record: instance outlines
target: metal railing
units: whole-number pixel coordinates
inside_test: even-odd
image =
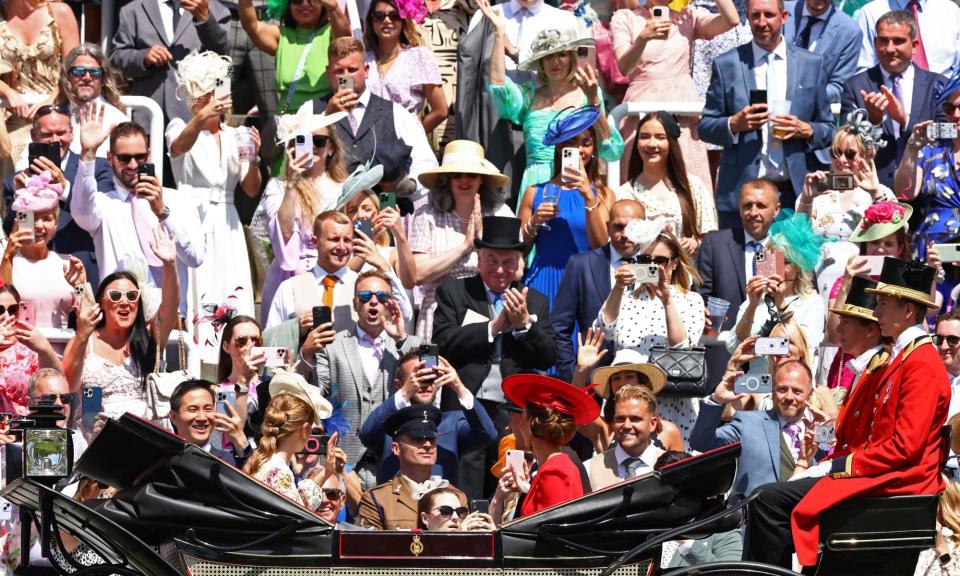
[[[156,175],[163,185],[163,158],[165,149],[164,136],[165,129],[162,110],[157,102],[147,97],[140,96],[122,95],[120,100],[127,110],[127,118],[131,119],[132,109],[143,109],[149,114],[149,126],[143,127],[148,131],[149,137],[148,143],[151,153],[151,160],[157,168]],[[22,94],[21,96],[25,102],[32,105],[43,102],[48,99],[49,95],[39,94]],[[5,99],[0,98],[0,107],[5,107],[10,105]]]

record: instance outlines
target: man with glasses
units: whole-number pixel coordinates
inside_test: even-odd
[[[127,120],[124,107],[120,100],[121,92],[118,87],[119,77],[116,70],[105,56],[100,47],[94,44],[86,43],[78,46],[71,51],[64,60],[61,68],[60,81],[61,99],[69,108],[72,115],[86,103],[95,101],[104,106],[106,123],[111,126]],[[77,118],[74,114],[73,121],[74,137],[70,149],[78,156],[81,150]],[[106,142],[98,149],[97,156],[105,159],[110,145]]]
[[[949,376],[951,387],[951,397],[948,418],[960,412],[960,309],[955,308],[949,312],[938,317],[935,330],[934,341]]]
[[[409,406],[433,405],[439,407],[441,388],[448,388],[458,397],[462,409],[444,411],[438,430],[438,454],[434,473],[458,485],[458,465],[461,454],[483,449],[497,441],[497,430],[483,406],[476,402],[472,393],[464,386],[456,372],[444,358],[437,357],[435,366],[427,367],[422,357],[423,348],[410,350],[399,360],[397,376],[394,381],[396,392],[373,411],[362,425],[359,435],[365,446],[380,456],[377,481],[383,482],[394,476],[399,467],[397,459],[389,450],[394,438],[385,430],[385,422],[399,410]]]
[[[80,176],[71,197],[71,211],[76,222],[93,237],[101,279],[120,268],[131,270],[139,265],[150,268],[146,280],[148,286],[162,286],[162,266],[152,247],[156,228],[161,225],[174,237],[180,286],[180,315],[187,316],[188,267],[198,267],[204,258],[203,235],[197,208],[176,192],[163,189],[155,176],[140,173],[142,166],[151,160],[146,131],[138,124],[128,121],[112,127],[105,124],[103,107],[92,101],[80,111],[81,141],[81,155]],[[93,174],[96,151],[109,136],[110,143],[108,158],[113,175],[110,184],[102,185],[96,181]]]
[[[336,332],[331,324],[320,325],[308,333],[300,350],[301,360],[298,369],[308,377],[315,371],[316,381],[328,399],[336,405],[350,407],[342,412],[352,430],[358,431],[376,406],[389,399],[399,358],[420,346],[421,340],[415,335],[407,335],[400,308],[393,295],[391,279],[382,272],[371,270],[360,274],[354,285],[353,309],[357,318],[355,326]],[[378,453],[367,451],[356,434],[343,435],[339,443],[359,476],[364,490],[376,486]]]
[[[76,395],[70,391],[69,385],[63,373],[53,368],[41,368],[32,375],[28,384],[29,405],[33,406],[39,403],[52,403],[63,407],[64,420],[58,423],[62,427],[70,430],[73,442],[74,462],[76,462],[86,449],[87,443],[80,431],[74,424],[72,420],[72,406]]]

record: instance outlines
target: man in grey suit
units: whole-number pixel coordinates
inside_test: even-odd
[[[230,19],[229,11],[216,0],[133,0],[121,8],[117,30],[114,37],[111,61],[126,77],[133,79],[129,94],[149,97],[159,104],[164,113],[164,124],[174,117],[189,121],[191,117],[186,101],[176,97],[175,64],[192,51],[210,50],[229,56],[230,47],[226,30]],[[149,125],[140,121],[135,113],[134,119],[143,125]]]
[[[721,418],[726,405],[744,396],[734,393],[735,374],[730,374],[718,385],[713,394],[701,401],[699,416],[692,431],[690,441],[692,448],[703,452],[739,441],[742,446],[733,487],[733,493],[749,494],[757,487],[770,482],[789,480],[793,473],[806,430],[804,417],[805,404],[812,394],[812,375],[810,369],[800,361],[788,360],[779,365],[773,376],[772,410],[738,411],[732,421],[721,425]]]
[[[783,205],[793,206],[807,172],[806,154],[830,145],[835,129],[826,94],[827,77],[821,56],[796,47],[784,40],[781,31],[788,18],[783,0],[749,0],[747,14],[754,40],[720,55],[714,62],[703,114],[699,122],[700,139],[723,147],[716,189],[720,228],[740,229],[741,223],[737,208],[739,187],[747,180],[762,177],[776,183],[781,192]],[[773,114],[773,107],[784,106],[789,102],[789,113]]]
[[[407,336],[399,306],[393,299],[390,279],[377,270],[361,273],[355,284],[353,305],[358,317],[355,328],[334,334],[332,330],[326,332],[320,340],[322,348],[301,350],[301,358],[312,358],[316,352],[317,363],[315,369],[316,382],[328,399],[343,411],[343,415],[350,427],[350,433],[341,435],[339,445],[347,454],[349,463],[353,464],[365,491],[376,486],[377,455],[367,452],[358,436],[362,424],[376,407],[393,395],[393,385],[398,359],[422,343],[416,335]]]

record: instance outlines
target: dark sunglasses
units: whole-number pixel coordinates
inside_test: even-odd
[[[123,297],[128,303],[136,303],[140,297],[140,291],[136,289],[132,289],[123,291],[118,289],[107,290],[106,293],[110,301],[114,303],[119,303]]]
[[[659,256],[653,257],[649,255],[645,254],[641,254],[636,257],[638,263],[643,264],[648,264],[653,263],[659,266],[663,266],[669,264],[674,258],[663,256]]]
[[[104,74],[104,69],[101,67],[88,67],[74,66],[68,69],[69,74],[74,77],[81,78],[89,73],[92,78],[101,78]]]
[[[949,347],[955,347],[960,345],[960,337],[952,335],[945,336],[941,335],[934,335],[933,338],[934,341],[937,346],[941,346],[944,341],[948,344]]]
[[[450,179],[467,179],[478,178],[482,175],[474,173],[457,172],[455,173],[450,173],[449,176]]]
[[[138,165],[146,162],[148,158],[148,153],[141,153],[139,154],[115,154],[114,156],[121,164],[125,165],[129,164],[131,160],[135,160]]]
[[[836,158],[840,158],[842,155],[846,160],[850,161],[854,159],[858,156],[858,151],[851,149],[845,149],[834,154],[833,157]]]
[[[75,393],[64,393],[62,394],[44,394],[37,396],[31,396],[31,400],[36,403],[54,403],[58,398],[63,405],[68,405],[72,403],[75,397]]]
[[[39,118],[55,112],[68,116],[70,115],[70,110],[68,105],[64,104],[59,104],[55,105],[45,105],[38,108],[34,118]]]
[[[389,292],[383,291],[378,291],[362,290],[357,293],[357,297],[361,303],[368,303],[375,295],[379,303],[384,303],[391,299],[393,295]]]
[[[4,312],[11,316],[17,316],[19,312],[20,308],[20,304],[11,305],[4,307],[0,306],[0,312]]]
[[[319,0],[292,0],[289,2],[293,5],[297,5],[298,6],[303,4],[306,3],[312,6],[315,6],[319,4]]]
[[[397,22],[401,20],[399,12],[395,11],[373,11],[373,20],[377,22],[382,22],[388,19],[388,18],[392,21]]]
[[[342,497],[343,493],[340,489],[334,488],[323,488],[322,491],[326,499],[331,501],[338,500]]]
[[[460,519],[465,518],[468,514],[468,510],[466,507],[462,507],[454,508],[450,506],[446,505],[442,505],[434,509],[435,511],[439,511],[440,516],[444,518],[450,518],[455,512]]]
[[[955,105],[948,103],[944,103],[943,106],[944,113],[948,116],[953,116],[958,109],[960,109],[960,106]]]
[[[256,347],[262,345],[262,336],[238,336],[233,339],[234,346],[241,347],[245,346],[249,342],[253,342]]]
[[[313,143],[314,148],[321,148],[325,147],[328,143],[331,137],[324,135],[312,135]]]

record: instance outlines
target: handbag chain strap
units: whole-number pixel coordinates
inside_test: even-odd
[[[186,357],[185,344],[183,334],[183,324],[182,319],[178,314],[176,326],[178,333],[178,353],[179,367],[181,371],[186,370]],[[153,373],[159,374],[161,361],[161,344],[159,336],[159,328],[155,319],[154,321],[156,348],[156,355]]]

